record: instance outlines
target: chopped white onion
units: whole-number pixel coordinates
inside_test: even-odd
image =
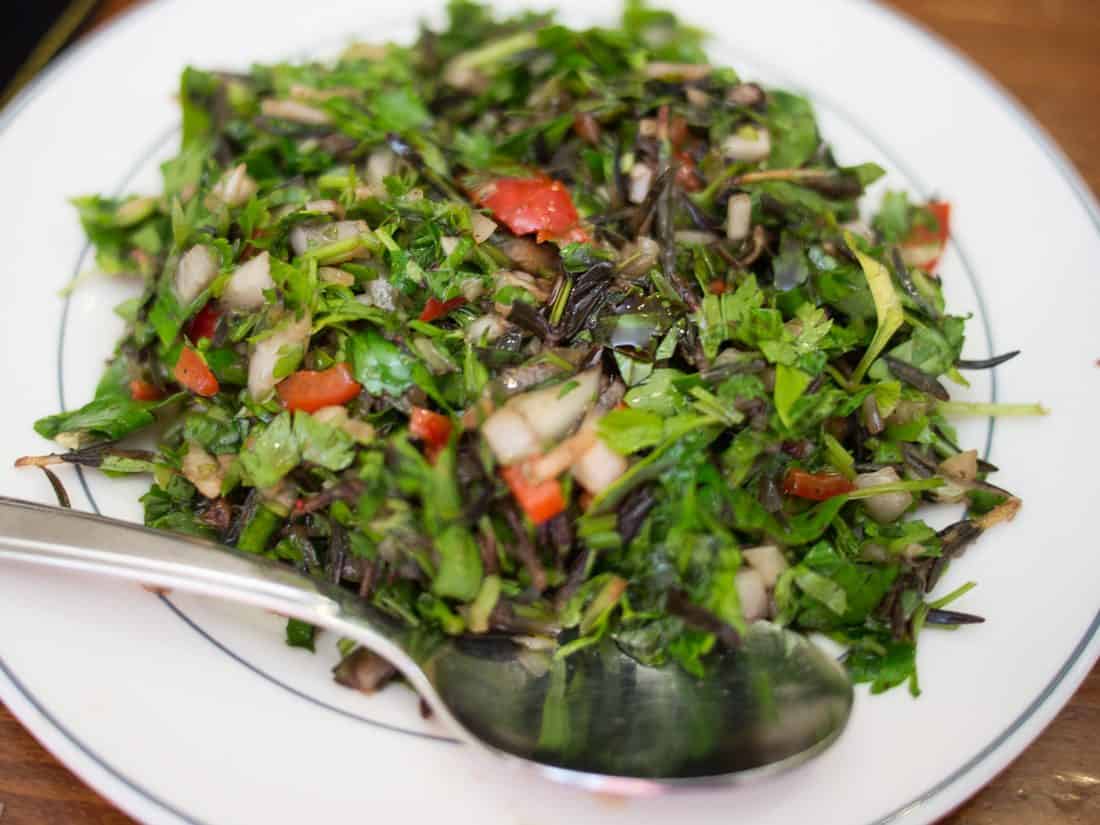
[[[529,292],[539,301],[545,303],[549,297],[549,293],[541,286],[533,275],[519,270],[499,270],[493,275],[498,290],[508,286],[514,286],[519,287]]]
[[[369,423],[358,419],[348,418],[341,427],[353,440],[360,444],[367,444],[373,441],[376,435],[375,428]]]
[[[747,127],[731,135],[722,142],[721,149],[723,156],[731,160],[746,162],[756,162],[766,159],[771,153],[770,133],[765,129],[753,127]]]
[[[476,244],[480,244],[489,239],[495,231],[497,227],[496,223],[488,217],[480,213],[474,212],[471,217],[471,223],[473,238]]]
[[[644,202],[649,193],[654,176],[654,171],[650,166],[644,163],[635,163],[631,168],[629,173],[628,198],[632,204],[640,204]]]
[[[872,229],[863,219],[858,219],[842,224],[841,228],[849,232],[873,243],[874,241],[874,233]]]
[[[516,411],[505,407],[494,412],[482,423],[481,432],[497,460],[504,465],[509,465],[535,454],[540,450],[537,437],[525,418]]]
[[[929,267],[943,254],[944,245],[937,241],[929,244],[913,245],[904,245],[899,248],[903,260],[907,266],[924,269]]]
[[[346,408],[341,405],[331,405],[316,410],[312,414],[315,419],[322,423],[337,427],[340,427],[347,420],[348,416]]]
[[[450,256],[458,246],[461,239],[456,236],[442,236],[440,240],[441,247],[445,255],[446,256]]]
[[[666,79],[686,81],[700,80],[708,76],[713,70],[709,64],[677,63],[655,61],[647,63],[645,67],[645,73],[648,78],[655,79]]]
[[[193,441],[189,441],[187,451],[181,462],[182,473],[187,480],[191,482],[204,497],[211,499],[220,496],[224,477],[224,473],[219,462],[200,445]]]
[[[319,89],[307,86],[303,84],[295,83],[290,86],[289,93],[292,98],[307,101],[323,101],[338,97],[355,97],[361,95],[362,91],[351,86],[342,86]]]
[[[278,381],[274,374],[283,349],[300,346],[304,349],[308,343],[311,331],[311,318],[307,315],[298,319],[294,319],[274,331],[271,335],[256,342],[253,346],[249,364],[248,389],[253,399],[260,401],[270,395]]]
[[[773,589],[779,577],[789,566],[783,552],[776,545],[762,545],[757,547],[747,548],[741,551],[743,557],[750,567],[760,574],[766,588]]]
[[[751,197],[745,193],[737,193],[730,197],[727,206],[726,235],[729,240],[737,242],[744,240],[749,236],[751,229]]]
[[[978,470],[977,450],[968,450],[945,459],[940,465],[940,470],[947,482],[932,492],[936,501],[942,503],[957,503],[963,501],[977,476]]]
[[[968,481],[975,481],[978,471],[977,450],[971,449],[957,454],[946,459],[939,465],[944,474],[955,480]]]
[[[502,317],[492,313],[478,317],[465,328],[465,339],[473,345],[480,345],[494,341],[506,331],[507,324]]]
[[[377,307],[386,311],[392,312],[396,309],[398,292],[396,288],[384,278],[377,278],[368,282],[365,286],[365,292],[356,296],[356,300],[364,305]]]
[[[933,490],[932,495],[936,502],[953,504],[963,502],[967,495],[968,488],[959,483],[947,480],[944,485]]]
[[[90,441],[95,440],[95,436],[88,431],[74,431],[60,432],[52,439],[62,447],[68,450],[74,451],[79,449],[86,445]]]
[[[911,561],[916,559],[924,553],[926,548],[922,545],[918,543],[910,543],[904,549],[903,553],[906,558]]]
[[[689,86],[685,88],[685,95],[689,103],[695,106],[702,108],[709,107],[713,101],[710,95],[696,87]]]
[[[396,163],[396,156],[389,148],[381,148],[372,152],[368,158],[366,166],[366,175],[369,186],[375,192],[385,192],[384,179],[393,175]]]
[[[342,208],[337,201],[330,199],[320,199],[307,202],[304,206],[305,211],[340,215],[344,214]]]
[[[224,173],[210,192],[212,196],[226,205],[233,207],[240,206],[247,202],[258,190],[258,185],[247,173],[247,168],[245,164],[241,163]]]
[[[519,395],[509,401],[508,406],[524,417],[537,437],[544,441],[556,441],[566,434],[584,414],[595,399],[600,379],[600,369],[595,368],[575,376],[563,384],[555,385]]]
[[[538,244],[535,240],[525,237],[510,237],[506,236],[497,240],[500,249],[518,269],[528,272],[537,273],[545,273],[554,271],[558,265],[558,253],[552,244]]]
[[[711,232],[696,230],[677,230],[674,234],[675,242],[687,245],[693,245],[706,246],[718,240],[718,236]]]
[[[448,85],[460,90],[471,91],[482,91],[487,87],[488,81],[485,74],[477,67],[471,65],[460,56],[449,61],[443,68],[443,81]]]
[[[902,426],[917,420],[928,411],[928,403],[921,401],[915,401],[903,398],[897,404],[894,409],[886,420],[887,424]]]
[[[904,513],[913,502],[913,495],[908,492],[894,492],[871,496],[863,501],[869,514],[880,523],[889,523],[894,521]],[[894,467],[886,467],[874,472],[861,474],[857,476],[854,483],[859,490],[897,482],[901,480]]]
[[[256,309],[264,305],[265,299],[264,291],[273,289],[275,285],[270,274],[270,257],[268,252],[264,251],[238,267],[231,276],[220,298],[221,302],[229,308],[235,310],[247,310]]]
[[[296,255],[303,254],[312,247],[360,236],[371,232],[365,221],[357,220],[355,221],[340,221],[329,223],[298,224],[292,228],[289,234],[290,244]],[[366,257],[368,253],[363,246],[350,251],[339,259],[330,261],[334,263],[361,257]]]
[[[133,197],[129,199],[118,208],[115,213],[115,220],[117,225],[127,227],[132,226],[143,220],[155,211],[157,206],[157,199],[150,196],[144,197]]]
[[[318,268],[318,276],[321,283],[338,285],[348,287],[354,286],[356,282],[355,276],[345,270],[335,267],[326,266]]]
[[[756,570],[743,568],[735,574],[734,584],[737,591],[743,615],[746,621],[751,622],[764,618],[768,612],[768,596],[763,577]]]
[[[890,553],[886,548],[879,544],[874,542],[870,542],[862,547],[860,557],[862,560],[876,563],[883,563],[889,561],[890,557]]]
[[[271,219],[276,222],[289,215],[299,211],[301,207],[298,204],[290,203],[278,206],[272,209],[270,215]]]
[[[188,305],[213,282],[219,271],[219,261],[210,247],[199,244],[190,248],[179,260],[173,283],[176,295],[181,305]]]
[[[333,405],[316,410],[312,415],[317,420],[335,427],[343,431],[359,444],[369,444],[374,438],[376,433],[372,425],[366,422],[349,417],[346,407],[339,405]]]
[[[577,482],[590,493],[598,495],[609,487],[625,473],[629,465],[625,457],[614,451],[601,440],[597,439],[594,444],[577,459],[572,466],[572,473]]]
[[[634,241],[630,241],[625,244],[620,252],[620,259],[622,263],[620,271],[623,276],[629,278],[635,278],[644,275],[658,263],[660,252],[660,246],[658,242],[648,236],[640,236]]]
[[[264,504],[272,505],[275,510],[288,514],[294,506],[298,497],[297,489],[284,478],[272,486],[257,489]]]
[[[268,98],[261,101],[261,113],[265,116],[310,125],[325,125],[331,122],[331,118],[324,110],[308,105],[296,100],[281,100]]]
[[[442,375],[457,371],[459,366],[444,352],[440,350],[432,340],[426,336],[414,336],[408,343],[410,348],[420,357],[433,375]]]
[[[544,455],[530,462],[527,467],[527,473],[530,481],[535,484],[557,477],[577,461],[596,441],[595,429],[583,427],[574,435],[565,439],[556,447]]]
[[[459,287],[464,298],[469,302],[477,301],[484,294],[485,288],[484,284],[481,278],[477,277],[472,277],[461,280]]]
[[[764,101],[765,95],[763,91],[757,84],[751,83],[742,83],[730,89],[727,93],[727,101],[739,106],[750,107],[756,106]]]

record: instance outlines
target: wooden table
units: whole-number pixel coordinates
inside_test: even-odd
[[[893,5],[914,17],[972,57],[1025,103],[1067,152],[1095,191],[1100,193],[1100,69],[1100,21],[1094,0],[894,0]],[[1100,822],[1100,670],[1098,666],[1048,730],[993,782],[940,825],[1086,825]],[[114,809],[42,749],[0,704],[0,825],[132,825],[133,820]],[[101,23],[139,0],[112,0],[100,4],[95,23]]]

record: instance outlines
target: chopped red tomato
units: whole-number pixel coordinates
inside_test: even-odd
[[[446,445],[451,435],[452,423],[450,417],[419,407],[413,407],[410,419],[410,433],[413,438],[425,442],[426,446],[438,448]]]
[[[717,279],[710,282],[708,286],[708,291],[712,294],[719,295],[723,294],[728,290],[728,286],[726,282],[720,279]]]
[[[183,387],[200,396],[209,397],[215,395],[219,390],[219,384],[213,373],[202,358],[195,350],[184,346],[173,372],[174,377]]]
[[[193,344],[197,344],[202,338],[213,339],[220,316],[220,312],[214,302],[210,301],[191,319],[186,332],[187,337]]]
[[[816,474],[797,469],[790,469],[785,477],[783,484],[783,491],[788,495],[818,501],[823,501],[833,497],[851,492],[856,489],[855,485],[841,475],[829,473]]]
[[[132,400],[139,401],[157,401],[164,397],[161,390],[151,383],[140,379],[132,379],[129,384],[129,388]]]
[[[588,236],[579,225],[579,216],[568,191],[561,182],[545,177],[526,178],[501,178],[483,187],[474,194],[478,204],[488,207],[496,218],[517,235],[537,233],[537,241],[553,240],[561,242],[587,240]]]
[[[566,504],[559,482],[555,479],[549,479],[538,484],[531,484],[520,465],[513,466],[502,468],[501,475],[508,485],[512,493],[529,519],[536,525],[544,523],[565,510]]]
[[[322,371],[300,370],[287,377],[277,385],[276,390],[284,407],[290,411],[299,410],[311,413],[328,406],[343,405],[358,396],[362,387],[353,377],[347,363],[340,362]]]
[[[423,322],[431,322],[445,316],[455,309],[466,303],[466,298],[460,296],[446,301],[440,301],[433,297],[428,299],[418,319]]]
[[[913,228],[906,239],[902,243],[902,254],[906,263],[929,272],[935,269],[942,255],[950,234],[950,204],[946,202],[929,202],[925,207],[935,219],[937,227],[918,225]]]

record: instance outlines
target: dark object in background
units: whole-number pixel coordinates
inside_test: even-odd
[[[7,0],[0,12],[0,106],[4,105],[54,57],[80,33],[87,19],[98,4],[95,0]]]

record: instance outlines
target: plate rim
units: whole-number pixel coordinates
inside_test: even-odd
[[[868,824],[888,825],[939,798],[947,803],[939,815],[945,816],[977,793],[1037,738],[1071,698],[1100,658],[1100,609],[1066,659],[1045,686],[1002,732],[962,765],[915,798]],[[131,780],[78,737],[30,692],[0,656],[0,698],[29,733],[64,765],[109,802],[140,821],[171,825],[209,825]],[[993,75],[954,45],[902,10],[869,0],[861,8],[916,36],[928,47],[975,79],[991,99],[1005,109],[1050,160],[1100,235],[1100,201],[1076,166],[1049,132],[1012,92]],[[69,48],[27,84],[0,113],[0,136],[9,129],[29,103],[64,75],[82,55],[102,46],[109,39],[170,4],[165,0],[152,0],[117,17]],[[980,781],[975,787],[961,787],[960,782],[977,770]]]

